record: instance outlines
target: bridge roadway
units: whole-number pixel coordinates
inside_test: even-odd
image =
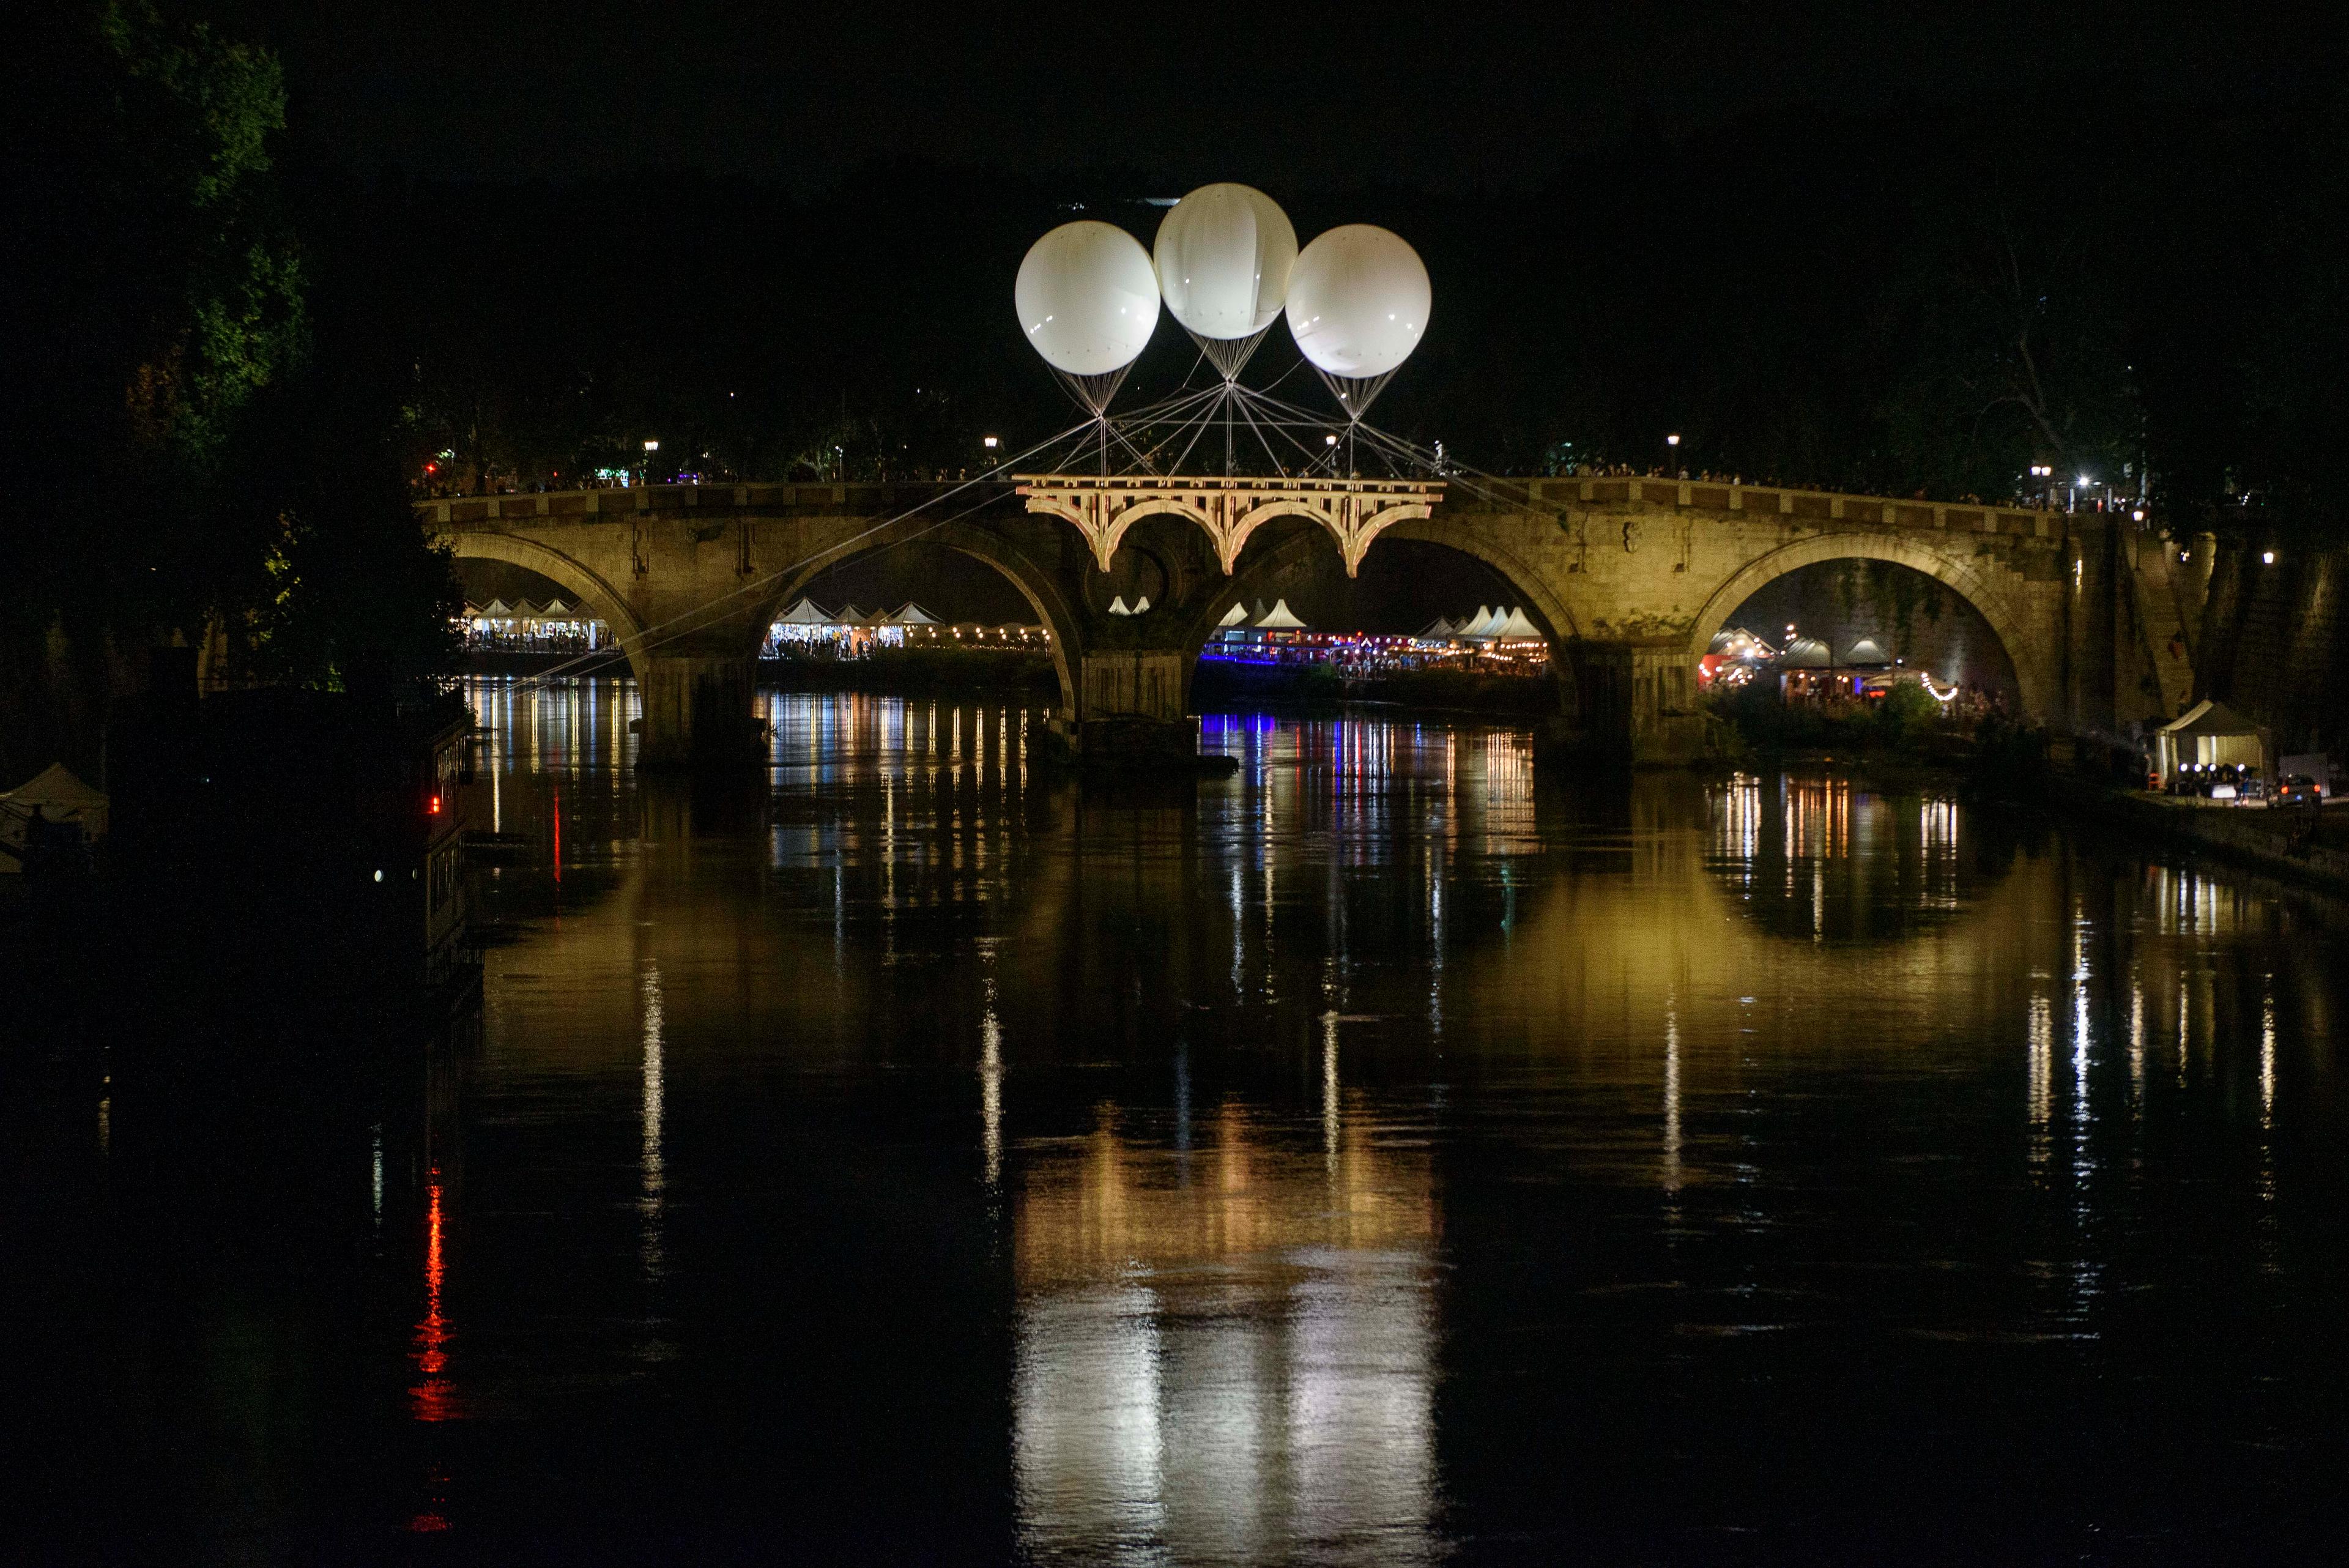
[[[1317,523],[1298,505],[1235,536],[1169,504],[1107,536],[1035,512],[1011,483],[654,486],[419,502],[421,522],[459,556],[505,561],[544,574],[604,618],[641,683],[644,761],[672,764],[740,753],[750,739],[755,654],[775,613],[826,569],[922,537],[1002,572],[1049,630],[1061,692],[1056,728],[1079,751],[1187,751],[1196,744],[1186,714],[1191,673],[1203,643],[1233,603],[1272,597],[1293,574],[1376,547],[1370,531]],[[1939,504],[1748,485],[1620,477],[1451,482],[1433,507],[1400,507],[1382,536],[1428,541],[1475,556],[1504,577],[1552,641],[1560,737],[1645,764],[1690,761],[1702,745],[1694,670],[1711,638],[1748,596],[1785,573],[1828,560],[1871,558],[1913,567],[1951,588],[1980,611],[2011,658],[2026,716],[2058,729],[2090,732],[2177,714],[2191,695],[2190,637],[2208,583],[2205,553],[2184,564],[2159,535],[2124,515]],[[1167,482],[1203,491],[1273,483],[1202,479]],[[1149,597],[1142,616],[1111,616],[1111,600]]]

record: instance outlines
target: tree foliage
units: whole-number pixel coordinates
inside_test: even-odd
[[[0,413],[24,492],[11,541],[16,588],[0,606],[0,732],[10,767],[63,753],[88,763],[113,701],[141,678],[144,646],[231,627],[257,666],[285,679],[334,682],[347,672],[330,636],[306,623],[349,594],[326,579],[351,569],[389,574],[378,602],[401,618],[430,616],[443,597],[447,565],[427,552],[407,510],[389,401],[380,423],[326,430],[322,410],[353,410],[343,383],[353,368],[320,355],[315,255],[300,237],[276,154],[286,126],[286,86],[273,55],[144,0],[43,7],[12,38],[18,74],[5,99],[10,151],[0,196],[11,214],[0,249],[10,300]],[[442,657],[408,637],[383,670]],[[297,464],[284,454],[305,441],[313,450]],[[305,587],[285,597],[288,569]]]

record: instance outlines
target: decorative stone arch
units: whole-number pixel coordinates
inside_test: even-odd
[[[2061,710],[2057,689],[2013,604],[1969,564],[1910,537],[1887,533],[1826,534],[1785,545],[1744,565],[1713,593],[1699,613],[1691,634],[1691,659],[1702,659],[1709,649],[1712,638],[1739,605],[1768,583],[1809,566],[1847,559],[1884,561],[1915,569],[1953,590],[1981,615],[1997,638],[2014,670],[2024,716],[2043,723]]]
[[[761,601],[751,631],[751,653],[761,648],[778,611],[802,595],[822,574],[915,537],[938,544],[995,568],[1019,591],[1049,634],[1048,648],[1061,691],[1062,716],[1073,717],[1078,711],[1079,684],[1074,672],[1081,649],[1079,618],[1051,579],[1012,543],[984,525],[953,523],[916,526],[900,537],[875,537],[848,548],[829,551],[798,568]]]
[[[1076,526],[1084,535],[1101,571],[1107,572],[1125,533],[1133,524],[1148,516],[1164,514],[1176,516],[1216,535],[1219,529],[1204,510],[1175,496],[1153,496],[1123,505],[1112,505],[1107,497],[1086,496],[1081,504],[1073,505],[1056,497],[1040,494],[1029,502],[1030,512],[1057,517]]]
[[[496,531],[456,528],[442,534],[456,557],[492,560],[522,566],[543,576],[569,592],[604,621],[615,642],[627,657],[633,672],[642,675],[638,665],[644,631],[637,617],[618,592],[598,574],[568,555],[527,537]]]

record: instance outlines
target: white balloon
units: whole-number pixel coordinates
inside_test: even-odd
[[[1247,338],[1268,327],[1281,311],[1298,248],[1294,227],[1278,204],[1258,190],[1236,182],[1203,186],[1182,198],[1166,214],[1156,234],[1154,255],[1166,307],[1179,323],[1202,337],[1223,340]]]
[[[1399,368],[1419,343],[1429,316],[1433,292],[1425,267],[1411,246],[1392,232],[1374,225],[1352,224],[1328,230],[1304,247],[1290,273],[1286,310],[1299,351],[1318,368],[1335,377],[1369,379]]]
[[[1062,224],[1042,236],[1027,253],[1015,282],[1015,304],[1025,336],[1039,353],[1056,368],[1075,376],[1104,375],[1130,364],[1147,344],[1159,315],[1159,290],[1150,258],[1132,234],[1109,223],[1087,220]]]

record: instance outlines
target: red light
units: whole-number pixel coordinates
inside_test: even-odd
[[[428,462],[425,466],[425,470],[428,473],[437,472],[437,462]]]
[[[429,809],[429,814],[436,815],[440,813],[442,806],[441,796],[436,794],[430,797]]]

